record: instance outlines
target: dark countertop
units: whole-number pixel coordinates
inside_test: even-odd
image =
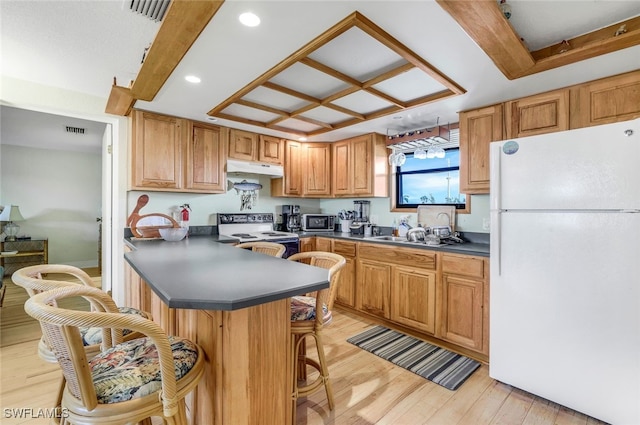
[[[489,257],[490,246],[488,242],[488,234],[463,234],[462,237],[469,242],[459,244],[445,245],[433,247],[417,243],[401,242],[383,241],[377,240],[361,235],[336,232],[300,232],[299,237],[308,237],[315,236],[347,240],[357,242],[377,243],[387,245],[393,245],[408,248],[414,248],[478,256]]]
[[[191,236],[179,242],[168,242],[161,240],[124,240],[135,250],[124,254],[125,259],[163,301],[171,308],[214,310],[235,310],[278,300],[328,287],[328,271],[323,269],[237,248],[219,241],[217,236]]]

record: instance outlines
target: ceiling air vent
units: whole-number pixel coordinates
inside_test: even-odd
[[[70,133],[79,134],[85,134],[85,128],[75,127],[70,126],[66,126],[66,132]]]
[[[169,5],[171,0],[130,0],[130,9],[134,12],[138,13],[147,17],[157,22],[161,21]]]

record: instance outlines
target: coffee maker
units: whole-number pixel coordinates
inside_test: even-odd
[[[281,212],[282,220],[279,230],[283,231],[294,232],[298,232],[301,228],[301,222],[300,205],[281,205]]]

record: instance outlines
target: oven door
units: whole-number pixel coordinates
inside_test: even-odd
[[[299,252],[299,238],[288,238],[284,239],[272,239],[267,241],[277,243],[284,245],[286,249],[284,254],[283,254],[282,258],[287,258],[290,256]]]

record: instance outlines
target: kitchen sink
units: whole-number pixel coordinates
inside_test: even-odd
[[[385,236],[380,236],[366,237],[363,239],[368,240],[384,241],[399,242],[409,242],[406,238],[406,237],[393,236],[389,235],[383,235]]]

